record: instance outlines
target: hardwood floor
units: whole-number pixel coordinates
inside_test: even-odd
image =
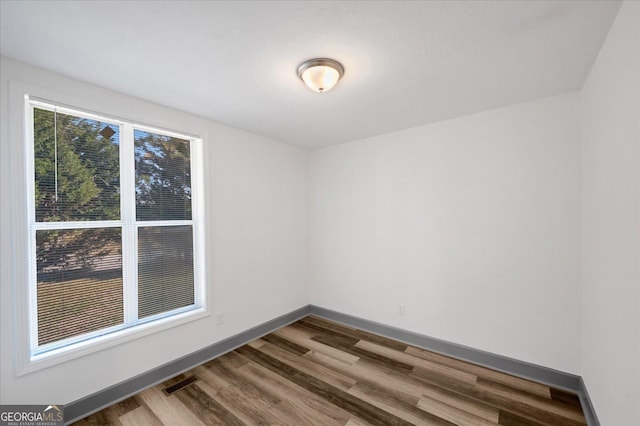
[[[224,355],[79,421],[75,425],[234,425],[257,424],[292,425],[497,425],[511,426],[560,425],[586,425],[577,395],[464,362],[315,317],[308,317]]]

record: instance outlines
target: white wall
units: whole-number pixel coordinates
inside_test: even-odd
[[[319,150],[311,154],[311,300],[313,304],[439,338],[577,374],[579,366],[579,253],[580,249],[579,95],[569,94],[498,109]],[[406,304],[406,316],[397,315],[398,304]]]
[[[67,403],[119,382],[307,304],[308,253],[308,152],[252,134],[227,127],[193,116],[146,102],[22,64],[6,58],[1,58],[1,204],[1,337],[0,399],[1,403]],[[226,323],[217,327],[213,316],[148,336],[43,370],[16,378],[13,358],[15,345],[13,331],[15,324],[13,300],[15,286],[26,284],[22,250],[26,238],[15,225],[15,217],[24,213],[23,140],[9,140],[10,127],[20,126],[21,117],[12,115],[9,109],[9,80],[60,92],[96,107],[97,112],[118,111],[121,116],[144,123],[201,135],[205,137],[207,256],[208,290],[212,296],[212,311],[224,310]]]
[[[582,374],[600,420],[605,425],[640,425],[640,293],[640,217],[639,203],[640,139],[640,41],[640,4],[636,2],[624,2],[582,90],[582,209],[583,221],[582,244]]]

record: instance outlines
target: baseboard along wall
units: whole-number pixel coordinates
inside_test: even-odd
[[[65,424],[70,424],[111,405],[134,395],[147,388],[155,385],[208,361],[242,346],[249,342],[305,317],[309,315],[310,307],[307,305],[230,337],[190,354],[95,393],[65,405],[64,410]]]
[[[312,315],[383,336],[458,359],[576,393],[579,397],[588,425],[593,426],[600,425],[582,377],[568,373],[434,338],[313,305],[307,305],[230,337],[193,353],[73,402],[64,407],[65,423],[69,424],[138,393],[143,390],[233,350],[261,337],[307,316]]]

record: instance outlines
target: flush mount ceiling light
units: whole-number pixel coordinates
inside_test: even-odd
[[[311,90],[321,93],[325,92],[333,88],[344,73],[344,67],[338,62],[334,60],[326,58],[318,58],[305,61],[298,68],[298,75]]]

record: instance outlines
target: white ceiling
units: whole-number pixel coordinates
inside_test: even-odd
[[[255,1],[251,2],[141,1],[117,2],[0,1],[0,54],[269,137],[311,149],[579,89],[583,83],[620,5],[618,1],[529,1],[365,2]],[[303,60],[324,55],[342,62],[347,72],[336,88],[324,95],[309,91],[297,77],[296,68]]]

